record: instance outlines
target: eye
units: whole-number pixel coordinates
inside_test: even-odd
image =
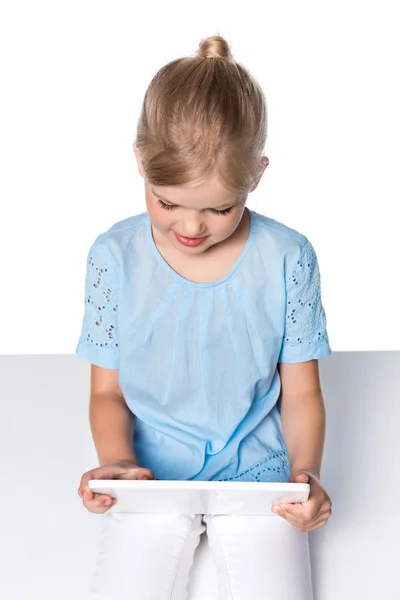
[[[176,207],[174,205],[170,205],[163,202],[160,198],[156,198],[158,203],[163,209],[168,210],[172,210]],[[228,208],[220,211],[215,209],[211,209],[211,210],[214,214],[221,215],[226,215],[230,213],[234,207],[230,207]]]
[[[229,207],[229,208],[219,211],[215,209],[213,209],[213,212],[218,215],[225,215],[229,214],[232,210],[233,207]]]
[[[161,199],[157,198],[158,203],[163,209],[167,210],[171,210],[175,207],[174,206],[164,203]]]

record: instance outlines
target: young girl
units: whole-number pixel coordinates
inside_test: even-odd
[[[89,598],[100,600],[184,600],[194,554],[201,533],[206,530],[217,567],[221,600],[310,600],[312,593],[308,532],[324,526],[331,513],[331,502],[319,480],[325,432],[325,412],[318,371],[318,359],[331,354],[321,296],[319,268],[314,248],[302,233],[245,207],[248,194],[255,189],[269,161],[262,154],[266,139],[267,115],[264,94],[249,72],[233,60],[227,42],[219,35],[203,40],[195,57],[174,60],[159,70],[145,94],[134,147],[139,172],[144,181],[147,212],[117,222],[95,239],[88,253],[84,318],[76,353],[91,362],[90,424],[100,466],[83,474],[78,492],[89,512],[104,514],[101,542]],[[88,480],[98,478],[288,482],[310,482],[309,501],[279,506],[276,516],[108,514],[111,498],[88,490]]]

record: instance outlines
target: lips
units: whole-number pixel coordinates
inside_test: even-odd
[[[192,247],[197,246],[204,242],[204,241],[207,237],[207,236],[199,238],[200,237],[194,238],[189,238],[181,235],[174,232],[175,235],[178,241],[183,245]]]

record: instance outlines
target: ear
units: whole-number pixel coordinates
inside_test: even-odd
[[[133,148],[135,155],[137,163],[138,169],[139,174],[144,178],[144,172],[140,156],[136,143],[134,143],[133,146]]]
[[[257,187],[260,181],[265,170],[269,163],[269,161],[268,157],[264,156],[261,159],[261,161],[263,165],[263,170],[259,178],[255,184],[250,190],[250,192],[254,191]]]

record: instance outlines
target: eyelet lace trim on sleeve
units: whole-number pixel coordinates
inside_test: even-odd
[[[102,347],[118,347],[117,325],[117,313],[118,309],[116,287],[116,282],[112,267],[104,257],[99,248],[93,248],[89,254],[87,264],[87,275],[85,299],[85,331],[83,333],[83,337],[87,342],[91,342],[97,346]]]
[[[321,287],[319,266],[315,251],[311,243],[307,241],[302,250],[301,256],[288,280],[285,334],[284,343],[290,346],[296,346],[300,344],[312,344],[322,339],[327,339],[326,322],[326,317],[321,298]]]

